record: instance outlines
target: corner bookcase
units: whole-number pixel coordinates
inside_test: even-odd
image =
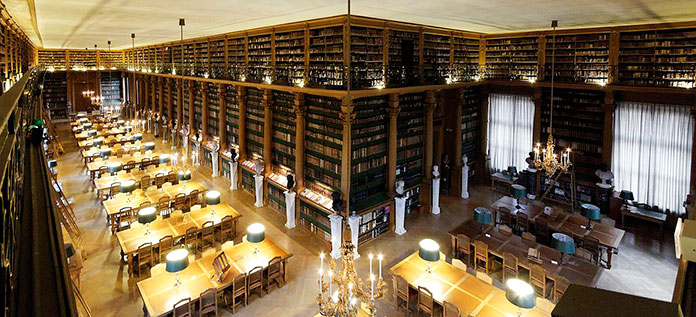
[[[396,179],[404,181],[405,196],[408,196],[405,209],[407,214],[418,211],[420,207],[420,187],[423,175],[424,122],[425,113],[424,108],[424,100],[425,98],[423,93],[407,94],[399,96],[399,104],[401,109],[397,118],[397,156]]]
[[[554,44],[552,36],[546,36],[546,47],[545,56],[546,62],[545,66],[546,70],[545,74],[551,74],[551,63],[553,59],[555,62],[555,80],[559,82],[597,84],[607,84],[609,76],[609,33],[590,33],[592,34],[556,35],[555,52],[555,59],[553,57]]]
[[[488,78],[496,79],[517,80],[529,80],[537,78],[538,68],[538,37],[535,36],[531,37],[501,38],[486,39],[486,65],[488,74]]]
[[[263,95],[263,90],[249,87],[246,90],[246,113],[247,117],[246,122],[246,134],[247,146],[246,151],[247,155],[247,159],[259,158],[263,158],[264,136],[264,113],[265,111],[262,103]]]
[[[323,88],[330,89],[340,88],[344,87],[344,68],[343,25],[317,28],[310,29],[309,58],[309,77],[311,85]]]

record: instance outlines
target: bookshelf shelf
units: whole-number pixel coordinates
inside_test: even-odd
[[[476,166],[476,162],[481,153],[480,146],[480,136],[481,122],[480,118],[481,100],[481,95],[480,88],[475,87],[462,89],[460,97],[462,110],[462,117],[461,126],[462,134],[461,138],[462,146],[462,155],[466,155],[468,159],[469,171],[468,177],[471,178],[475,176]]]
[[[101,91],[101,95],[104,99],[103,104],[109,106],[120,105],[121,101],[121,72],[101,72],[101,86],[100,84]]]
[[[423,36],[423,81],[427,84],[443,84],[450,71],[450,37],[446,36],[424,33]]]
[[[247,81],[258,82],[269,81],[273,79],[272,58],[272,38],[271,34],[262,34],[264,35],[250,36],[248,38],[248,68]]]
[[[263,157],[264,137],[264,116],[265,110],[262,104],[263,92],[262,90],[254,88],[247,88],[246,101],[247,110],[246,133],[247,146],[246,151],[248,157]]]
[[[233,147],[237,148],[239,143],[239,111],[238,92],[237,87],[230,85],[226,85],[226,112],[225,116],[226,120],[226,134],[227,148]]]
[[[388,100],[385,95],[377,97],[357,99],[353,102],[355,115],[355,119],[351,124],[352,151],[351,156],[351,181],[350,204],[359,211],[358,202],[368,201],[375,195],[383,194],[386,189],[387,137],[387,124],[386,109]]]
[[[474,79],[478,74],[479,52],[479,39],[464,38],[455,36],[453,39],[453,69],[451,70],[452,76],[452,80],[456,82],[463,81],[468,81]]]
[[[343,126],[339,115],[341,111],[339,100],[325,97],[307,95],[305,101],[307,107],[305,137],[305,185],[312,190],[330,196],[330,190],[340,188],[340,175],[342,151],[342,136]]]
[[[399,96],[399,104],[401,108],[397,118],[397,155],[396,180],[403,180],[405,184],[405,195],[409,197],[406,202],[406,213],[417,212],[420,207],[420,184],[422,180],[424,132],[424,94],[409,94]]]
[[[194,134],[199,131],[202,133],[206,133],[202,129],[202,85],[206,85],[209,83],[195,81],[194,84],[194,109],[193,107],[194,112],[193,114],[194,118],[193,122],[194,124],[193,128],[194,130]]]
[[[275,34],[275,56],[276,82],[292,85],[305,79],[305,30],[285,32]]]
[[[591,34],[584,34],[556,36],[555,51],[555,80],[562,82],[596,84],[607,83],[609,75],[609,33],[595,33]],[[546,74],[551,74],[552,48],[554,44],[551,36],[546,36]]]
[[[38,55],[39,63],[48,67],[52,67],[56,69],[60,69],[64,70],[67,66],[66,65],[66,50],[41,50]]]
[[[211,138],[219,136],[220,105],[220,103],[217,84],[210,83],[206,83],[208,86],[207,92],[208,96],[208,113],[206,114],[208,118],[206,134]]]
[[[389,39],[388,50],[387,84],[390,86],[404,86],[418,84],[420,83],[419,71],[417,71],[420,60],[420,33],[414,32],[395,30],[389,30],[388,39]]]
[[[486,55],[487,77],[494,79],[519,80],[528,80],[537,78],[538,50],[538,37],[520,37],[517,38],[488,39],[486,42]]]
[[[66,72],[47,72],[44,81],[44,89],[42,90],[44,106],[50,110],[51,119],[68,119],[69,109],[67,98],[67,83]]]
[[[273,133],[272,140],[271,163],[274,172],[285,175],[288,171],[292,172],[295,167],[295,115],[293,111],[294,99],[295,95],[291,93],[278,91],[273,91],[272,97],[273,99]]]
[[[312,85],[329,89],[342,88],[344,84],[343,31],[343,25],[338,26],[310,29],[309,79]]]
[[[384,60],[383,45],[383,29],[355,26],[351,26],[351,48],[350,52],[353,87],[372,87],[384,81]]]

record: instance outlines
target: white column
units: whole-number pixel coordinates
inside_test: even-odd
[[[230,190],[236,190],[238,189],[237,180],[238,180],[237,175],[237,169],[238,165],[237,161],[236,161],[228,163],[230,164],[230,180],[231,184],[230,186]]]
[[[159,136],[159,120],[153,120],[154,128],[154,134],[155,136]]]
[[[407,197],[395,197],[395,207],[396,211],[395,216],[396,216],[395,221],[395,233],[399,235],[403,235],[406,231],[404,226],[405,220],[405,209],[406,201]]]
[[[215,145],[212,151],[211,150],[212,170],[212,177],[219,177],[219,162],[218,164],[219,157],[219,153],[218,155],[219,150],[219,146]]]
[[[470,198],[469,197],[468,188],[468,184],[469,166],[465,164],[465,165],[462,166],[461,170],[462,174],[461,179],[461,198],[466,199]]]
[[[255,203],[255,207],[263,207],[263,184],[264,176],[262,175],[256,175],[255,177],[254,175],[255,183],[255,195],[256,199]]]
[[[341,252],[340,250],[342,241],[342,237],[343,217],[336,215],[330,215],[329,218],[331,222],[331,234],[332,250],[330,254],[335,260],[341,258]]]
[[[348,220],[351,232],[351,243],[353,244],[354,248],[354,259],[357,259],[361,256],[358,252],[358,241],[359,233],[360,217],[356,216],[350,216]]]
[[[174,150],[176,149],[176,143],[177,145],[176,138],[177,140],[176,128],[172,128],[171,131],[171,149]]]
[[[294,228],[295,226],[295,209],[296,197],[296,193],[292,191],[285,191],[286,215],[287,220],[285,226],[290,229]]]
[[[439,200],[440,180],[439,176],[438,178],[433,178],[432,181],[432,213],[434,214],[438,214],[440,213]]]

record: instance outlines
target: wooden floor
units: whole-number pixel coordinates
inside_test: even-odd
[[[78,223],[83,233],[86,255],[82,276],[81,291],[95,316],[142,316],[142,303],[135,284],[140,279],[128,277],[127,268],[120,263],[119,246],[106,224],[105,215],[87,175],[72,137],[66,124],[59,124],[59,130],[67,152],[58,159],[59,179],[67,195],[74,197]],[[294,254],[288,265],[288,281],[286,285],[262,298],[252,297],[249,305],[238,310],[236,316],[313,316],[317,313],[316,296],[318,291],[317,278],[319,266],[318,253],[327,251],[322,243],[312,234],[299,226],[292,230],[285,227],[285,215],[268,207],[254,208],[252,195],[242,191],[229,191],[229,180],[222,178],[211,178],[209,170],[202,168],[194,174],[194,178],[210,188],[221,192],[223,201],[235,207],[243,215],[237,229],[243,231],[249,223],[260,222],[266,226],[268,235],[276,242]],[[622,241],[618,255],[613,258],[612,270],[603,270],[595,287],[667,301],[671,300],[678,264],[671,239],[661,243],[627,233]],[[390,267],[416,250],[418,242],[424,238],[432,238],[439,242],[443,252],[450,256],[448,231],[472,216],[473,208],[477,206],[487,206],[501,196],[491,191],[489,186],[476,186],[470,191],[471,197],[467,200],[445,196],[441,200],[441,215],[423,214],[407,219],[406,224],[407,233],[401,236],[389,232],[376,240],[360,247],[359,252],[363,256],[371,252],[382,252],[385,257],[385,268]],[[377,302],[379,316],[403,316],[404,312],[395,310],[391,289],[386,298]],[[367,256],[358,259],[356,268],[360,276],[366,276],[368,269]],[[232,315],[231,310],[220,309],[221,315]],[[166,148],[157,142],[158,149]],[[153,138],[146,135],[145,140]]]

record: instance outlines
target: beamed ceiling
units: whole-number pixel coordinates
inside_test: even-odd
[[[191,38],[297,21],[346,14],[346,1],[326,0],[254,0],[248,1],[228,0],[5,0],[8,11],[37,46],[48,48],[93,48],[94,44],[105,49],[107,40],[112,40],[112,48],[118,49],[130,47],[130,33],[136,33],[136,46],[170,41],[179,39],[178,17],[186,18],[185,37]],[[352,14],[486,33],[499,33],[547,29],[553,19],[559,20],[559,29],[570,28],[684,21],[696,20],[696,0],[499,0],[352,0]]]

